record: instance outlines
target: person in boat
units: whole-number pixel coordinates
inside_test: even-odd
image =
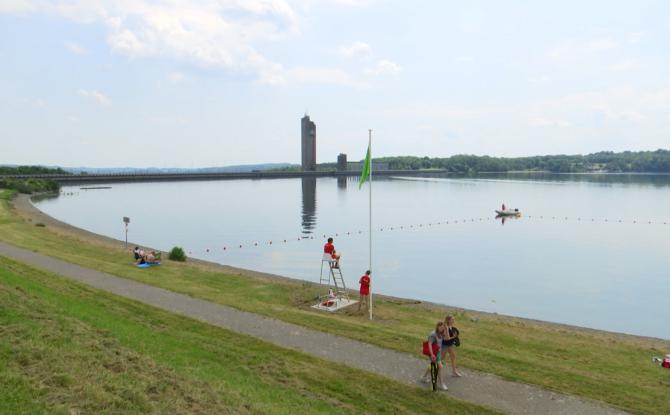
[[[504,203],[502,203],[502,211],[505,211],[506,209],[506,207]]]
[[[324,256],[329,254],[332,264],[333,268],[339,268],[339,265],[340,255],[337,253],[333,244],[333,237],[328,237],[327,242],[324,246]]]

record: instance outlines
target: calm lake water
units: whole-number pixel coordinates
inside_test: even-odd
[[[373,187],[373,291],[394,296],[426,300],[467,308],[614,331],[670,339],[670,176],[493,175],[474,178],[388,178],[375,180]],[[181,245],[191,257],[318,282],[324,238],[333,235],[337,250],[342,253],[342,269],[348,287],[357,288],[358,277],[368,268],[368,189],[359,190],[355,179],[317,178],[313,179],[243,180],[192,182],[113,184],[111,189],[84,190],[77,186],[63,188],[61,197],[36,203],[38,208],[63,221],[94,232],[124,240],[123,216],[130,216],[129,240],[164,250]],[[501,222],[493,212],[503,202],[524,212],[522,217]]]

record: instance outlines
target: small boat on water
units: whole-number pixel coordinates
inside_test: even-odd
[[[521,215],[521,212],[517,209],[508,209],[504,210],[495,210],[496,214],[500,216],[517,216]]]

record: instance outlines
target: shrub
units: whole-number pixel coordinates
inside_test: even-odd
[[[58,192],[61,186],[55,181],[48,179],[36,179],[32,178],[24,179],[5,178],[0,180],[0,188],[13,189],[19,191],[17,192],[28,194],[42,192]]]
[[[40,222],[41,223],[36,223],[35,226],[38,227],[46,227],[46,225],[45,224]]]
[[[180,247],[173,247],[171,251],[169,253],[169,260],[184,262],[187,258],[185,254],[183,249]]]

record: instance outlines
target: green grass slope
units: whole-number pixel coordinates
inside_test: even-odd
[[[494,411],[450,399],[448,395],[401,384],[357,370],[334,364],[166,312],[74,283],[55,275],[0,257],[0,414],[91,414],[95,413],[132,414],[148,413],[195,414],[398,413],[444,413],[447,407],[450,414],[486,414]]]

